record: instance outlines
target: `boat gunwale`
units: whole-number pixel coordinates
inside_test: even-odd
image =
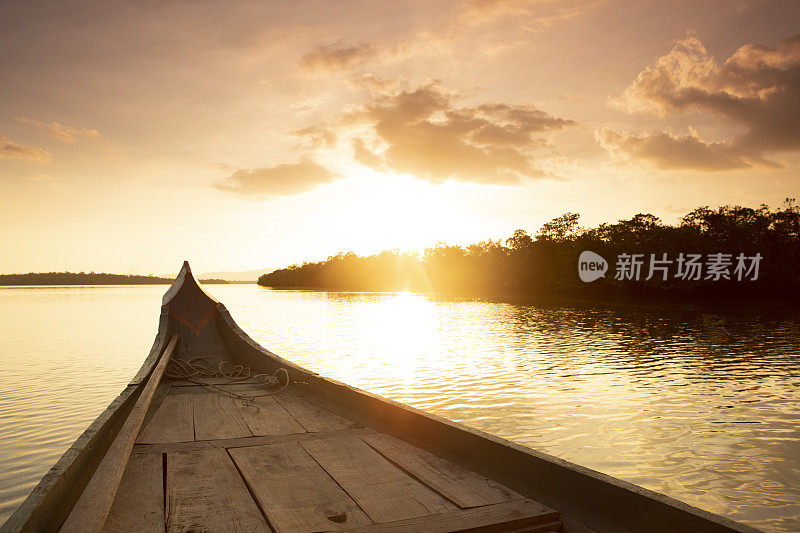
[[[431,451],[442,452],[463,465],[562,512],[565,516],[589,527],[612,531],[675,531],[682,523],[693,531],[759,533],[758,529],[660,493],[532,448],[381,396],[316,373],[276,355],[251,338],[235,321],[223,303],[217,302],[217,319],[220,333],[230,352],[243,357],[248,364],[256,363],[255,354],[268,358],[271,368],[284,365],[299,388],[322,398],[346,411],[351,418]],[[520,482],[520,476],[512,473],[519,468],[520,462],[535,470],[549,470],[553,480],[557,474],[566,475],[579,487],[589,485],[583,489],[587,496],[582,502],[568,499],[576,494],[569,480],[537,489],[536,483]],[[585,512],[598,506],[598,490],[612,492],[615,499],[630,499],[629,503],[610,506],[617,513]],[[631,523],[631,515],[642,515],[648,512],[676,522],[652,523]],[[553,486],[566,486],[567,498],[553,498]],[[464,454],[465,443],[476,450],[472,457]],[[407,417],[399,430],[398,421],[401,417]],[[241,348],[249,349],[251,354],[243,354]],[[632,505],[640,512],[628,512]],[[495,459],[486,459],[493,453],[497,454]],[[439,439],[430,437],[440,433]],[[483,460],[476,462],[475,455]]]

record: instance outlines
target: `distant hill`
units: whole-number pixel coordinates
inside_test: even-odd
[[[242,271],[238,272],[232,271],[212,272],[204,273],[199,276],[201,278],[211,278],[223,280],[231,282],[256,282],[260,276],[277,270],[274,268],[265,268],[256,270]]]
[[[6,274],[0,275],[0,286],[37,285],[135,285],[158,284],[171,284],[174,279],[154,276],[109,274],[110,273],[93,273],[50,272],[48,273]],[[200,278],[200,282],[208,284],[224,284],[229,282],[221,279],[208,279]]]

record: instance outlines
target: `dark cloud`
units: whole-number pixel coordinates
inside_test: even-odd
[[[0,158],[8,158],[23,159],[45,163],[50,162],[50,153],[40,148],[31,146],[23,145],[0,135]]]
[[[630,111],[650,112],[663,116],[689,111],[711,113],[743,127],[745,132],[725,143],[704,143],[695,136],[679,138],[665,134],[631,137],[625,142],[620,142],[620,133],[612,144],[633,157],[641,157],[676,168],[690,168],[710,170],[725,170],[755,163],[777,165],[766,160],[769,153],[800,150],[800,34],[784,40],[776,49],[755,45],[742,46],[720,66],[714,60],[700,41],[693,35],[677,42],[671,51],[638,75],[637,79],[626,89],[622,101]],[[607,132],[598,137],[611,138]]]
[[[215,187],[221,190],[252,198],[279,196],[288,196],[307,192],[319,186],[335,180],[341,176],[308,159],[302,159],[298,163],[282,164],[272,167],[253,169],[240,169],[223,180],[216,183]]]
[[[302,57],[300,63],[302,67],[308,70],[345,70],[375,55],[377,51],[373,45],[365,43],[360,43],[352,45],[344,45],[339,43],[325,45],[319,44],[314,47]]]
[[[521,178],[540,176],[544,174],[532,164],[529,151],[544,144],[542,140],[532,135],[573,125],[573,121],[554,117],[531,106],[502,104],[486,104],[473,107],[454,107],[451,102],[456,98],[435,83],[420,88],[382,95],[352,115],[353,120],[371,126],[377,139],[386,146],[382,153],[383,161],[388,169],[401,173],[408,173],[435,183],[453,180],[487,184],[511,185],[520,183]]]

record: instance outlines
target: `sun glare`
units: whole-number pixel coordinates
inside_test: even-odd
[[[445,187],[409,177],[377,172],[371,170],[354,168],[348,171],[356,180],[353,200],[344,220],[339,222],[348,227],[353,238],[352,250],[360,254],[372,254],[386,249],[421,250],[460,231],[459,223],[464,217]]]
[[[433,314],[433,306],[425,297],[404,291],[387,297],[377,308],[369,321],[369,327],[363,329],[369,331],[372,338],[371,343],[382,348],[375,354],[379,359],[378,363],[389,370],[389,374],[395,377],[402,382],[413,380],[421,357],[429,352],[430,347],[435,340],[436,324]]]

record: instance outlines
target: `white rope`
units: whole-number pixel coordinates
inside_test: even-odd
[[[263,373],[252,374],[250,367],[240,365],[213,355],[195,357],[188,360],[174,358],[170,360],[164,375],[168,379],[186,380],[199,385],[218,389],[241,401],[244,407],[253,402],[255,398],[275,394],[286,388],[290,380],[288,372],[285,368],[279,368],[271,375]],[[264,394],[254,395],[233,392],[214,384],[201,381],[197,378],[224,378],[234,383],[254,379],[256,387],[276,386],[280,385],[280,388],[269,391]],[[197,364],[198,361],[206,362],[208,360],[213,360],[217,362],[216,368],[203,364]],[[280,380],[278,375],[283,374],[284,379]]]

